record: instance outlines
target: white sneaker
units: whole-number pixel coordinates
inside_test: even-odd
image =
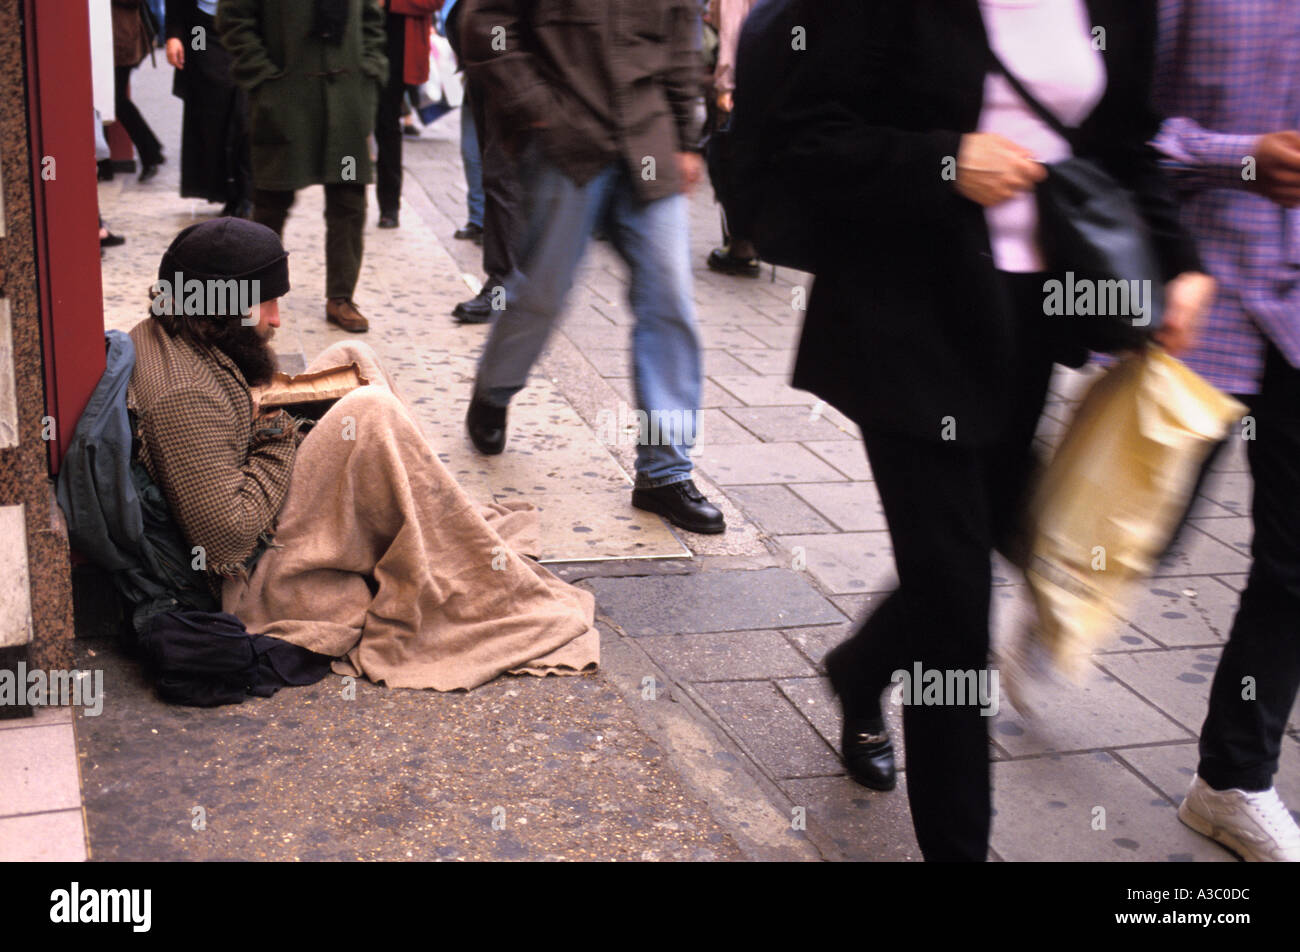
[[[1235,789],[1216,791],[1198,776],[1194,776],[1191,786],[1178,811],[1179,820],[1192,829],[1218,842],[1250,862],[1300,862],[1300,828],[1290,814],[1274,788],[1253,793]]]

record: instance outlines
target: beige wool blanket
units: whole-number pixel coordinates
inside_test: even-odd
[[[592,594],[566,584],[525,554],[537,552],[538,513],[527,503],[480,505],[470,499],[435,453],[368,346],[349,342],[329,347],[308,369],[356,362],[373,384],[354,391],[337,402],[305,437],[297,453],[286,501],[279,515],[274,546],[264,553],[248,579],[225,582],[222,607],[242,620],[249,631],[268,634],[337,659],[333,670],[393,686],[442,690],[471,689],[505,673],[574,673],[594,668],[600,654]]]

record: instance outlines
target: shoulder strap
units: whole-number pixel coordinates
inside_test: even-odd
[[[989,48],[989,65],[1004,76],[1014,90],[1037,116],[1053,130],[1073,146],[1078,129],[1067,126],[1028,91],[1024,84],[1010,71],[994,51]]]

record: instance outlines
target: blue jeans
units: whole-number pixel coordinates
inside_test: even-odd
[[[468,87],[460,108],[461,153],[467,187],[468,223],[482,227],[484,218],[484,205],[485,201],[482,180],[482,164],[477,131],[469,99]]]
[[[159,26],[159,36],[156,38],[151,38],[151,42],[159,39],[166,40],[165,23],[166,19],[165,6],[165,0],[147,0],[147,4],[156,22]]]
[[[687,199],[680,194],[640,204],[628,171],[620,163],[611,163],[583,186],[576,185],[544,157],[534,141],[521,154],[519,170],[526,199],[526,222],[520,253],[521,269],[505,280],[505,309],[497,316],[481,356],[475,390],[481,401],[504,408],[521,388],[556,322],[597,221],[607,223],[612,244],[630,268],[629,303],[636,321],[632,332],[634,389],[639,412],[635,485],[645,489],[689,480],[692,470],[689,450],[697,435],[701,386],[701,356],[691,289]],[[627,414],[615,413],[620,433]]]

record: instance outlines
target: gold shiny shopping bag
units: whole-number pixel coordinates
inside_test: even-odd
[[[1151,347],[1120,362],[1100,377],[1088,392],[1036,488],[1029,508],[1030,534],[1026,576],[1038,617],[1030,636],[1062,672],[1077,677],[1089,654],[1105,644],[1136,583],[1149,574],[1177,528],[1206,455],[1247,409],[1159,348]]]

